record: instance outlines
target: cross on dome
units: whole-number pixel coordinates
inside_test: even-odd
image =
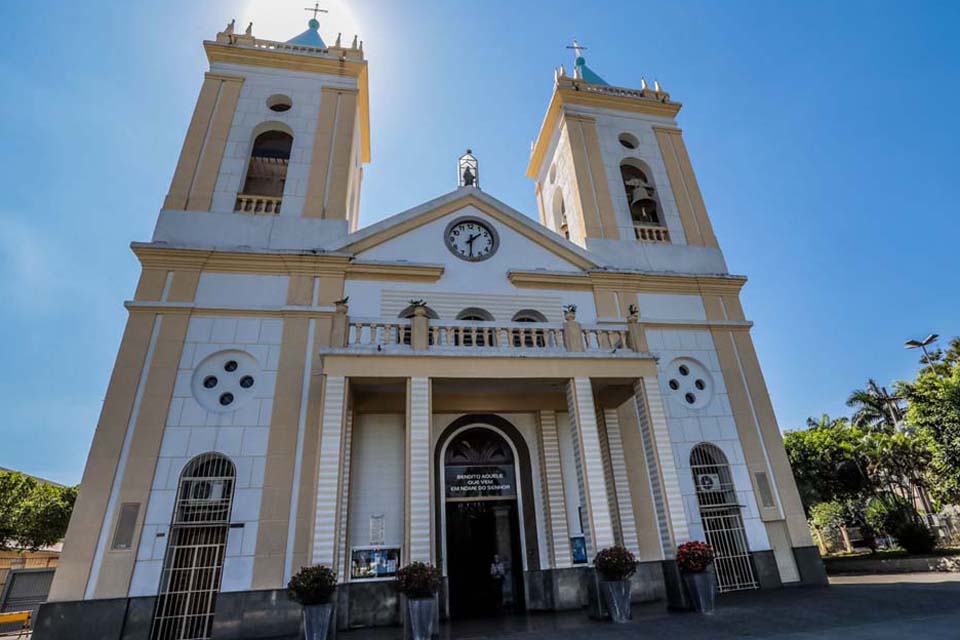
[[[575,56],[574,77],[585,81],[591,84],[608,85],[606,81],[595,72],[587,66],[583,53],[587,48],[579,43],[575,38],[572,43],[565,48],[574,50]]]
[[[308,29],[300,34],[287,41],[288,44],[293,44],[317,48],[326,48],[326,45],[319,33],[319,28],[320,24],[316,17],[320,13],[328,13],[327,9],[320,9],[318,1],[312,8],[308,7],[303,10],[313,13],[312,17],[308,22]]]

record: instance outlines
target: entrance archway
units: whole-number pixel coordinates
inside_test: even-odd
[[[530,562],[537,556],[535,523],[529,467],[529,453],[519,432],[507,421],[497,416],[463,416],[445,430],[437,444],[437,520],[442,542],[438,547],[438,563],[447,578],[447,594],[450,617],[457,619],[522,611],[525,607],[523,571],[539,567],[539,562]],[[532,532],[533,546],[529,543]]]

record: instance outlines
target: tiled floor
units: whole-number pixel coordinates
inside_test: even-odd
[[[443,624],[440,631],[441,640],[494,639],[501,640],[625,640],[630,638],[660,640],[679,638],[695,640],[724,640],[735,638],[793,640],[831,639],[854,640],[960,639],[960,574],[907,574],[895,576],[842,577],[832,580],[831,588],[790,588],[773,591],[758,591],[723,595],[719,600],[717,612],[712,616],[667,613],[663,602],[634,607],[633,622],[622,625],[589,621],[583,611],[510,617]],[[383,628],[338,633],[338,640],[400,640],[399,628]]]

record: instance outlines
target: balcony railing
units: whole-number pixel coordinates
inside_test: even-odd
[[[654,225],[646,225],[634,224],[635,236],[637,240],[646,242],[663,243],[670,243],[669,230],[665,227]]]
[[[235,212],[253,214],[258,214],[275,215],[280,213],[282,198],[276,197],[256,195],[238,194],[235,206]]]
[[[443,320],[429,320],[424,323],[422,338],[427,349],[449,352],[513,352],[542,353],[575,351],[580,352],[600,352],[633,351],[630,345],[628,325],[582,325],[578,323],[520,323]],[[348,318],[344,347],[375,351],[409,349],[416,345],[414,319]]]

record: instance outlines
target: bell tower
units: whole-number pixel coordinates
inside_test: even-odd
[[[236,218],[257,219],[253,226],[265,226],[263,219],[325,221],[308,227],[326,232],[344,234],[357,228],[363,165],[371,159],[367,75],[362,43],[355,36],[350,44],[343,44],[339,34],[331,47],[320,36],[316,9],[304,32],[284,42],[255,38],[252,23],[241,33],[232,21],[204,46],[209,64],[161,214],[156,239],[217,244],[218,236],[203,233],[203,229],[218,226],[228,242],[231,228],[245,225]]]
[[[572,76],[562,64],[555,72],[553,93],[541,129],[532,146],[527,175],[534,180],[541,224],[619,266],[660,270],[725,272],[726,270],[676,119],[682,104],[674,102],[658,81],[651,88],[642,77],[639,89],[612,86],[586,63],[585,48],[576,41],[570,46],[575,56]]]

